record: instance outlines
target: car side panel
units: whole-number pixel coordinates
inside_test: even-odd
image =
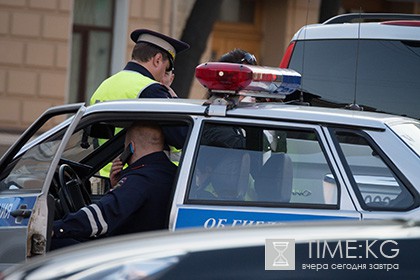
[[[241,226],[245,225],[310,220],[349,219],[361,219],[360,213],[355,208],[347,190],[344,186],[340,187],[340,192],[339,196],[340,202],[338,208],[327,206],[300,206],[292,208],[286,204],[282,206],[273,206],[269,207],[265,206],[257,207],[249,205],[244,206],[230,205],[226,202],[219,205],[212,203],[200,202],[199,204],[191,203],[186,204],[185,202],[188,195],[188,182],[193,174],[195,155],[200,146],[197,142],[203,121],[208,121],[208,118],[197,117],[190,140],[194,142],[188,144],[184,154],[184,161],[181,168],[172,207],[170,225],[170,229],[175,230],[191,227],[200,227],[209,228],[231,226]],[[299,127],[299,125],[283,122],[276,122],[265,120],[244,120],[220,118],[213,118],[213,120],[228,123],[247,124],[268,126]],[[329,158],[332,170],[338,169],[337,165],[333,159],[333,154],[328,147],[327,140],[319,126],[309,125],[302,125],[301,127],[307,129],[314,129],[318,131],[319,141],[325,146],[324,155]],[[303,192],[294,192],[295,199],[299,200],[299,196],[303,196],[306,194]],[[300,169],[299,172],[304,175],[311,170]],[[337,180],[342,183],[341,175]],[[306,184],[302,179],[302,187]]]
[[[0,259],[2,262],[0,265],[0,270],[9,264],[11,265],[24,259],[26,255],[26,242],[21,241],[26,239],[28,223],[37,197],[33,196],[31,197],[4,197],[0,198],[0,240],[8,242],[1,242],[0,251]],[[27,215],[21,216],[16,216],[13,212],[20,211],[27,211]]]
[[[194,227],[211,228],[232,227],[265,224],[272,224],[289,222],[308,221],[334,220],[345,219],[350,219],[359,220],[359,214],[353,211],[316,210],[310,209],[298,209],[284,208],[268,209],[245,207],[195,207],[181,206],[178,210],[178,214],[175,226],[175,230]]]

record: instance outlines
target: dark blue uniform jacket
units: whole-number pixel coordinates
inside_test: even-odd
[[[81,240],[102,235],[106,235],[110,236],[144,231],[153,230],[164,229],[167,225],[169,217],[169,208],[176,167],[168,158],[164,152],[157,152],[144,156],[121,172],[121,178],[116,188],[108,193],[97,202],[68,215],[62,220],[55,221],[53,228],[55,238],[73,238]]]

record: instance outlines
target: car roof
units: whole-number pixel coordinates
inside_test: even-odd
[[[291,105],[283,103],[277,103],[268,102],[264,103],[243,103],[232,109],[226,111],[226,116],[247,119],[269,119],[279,121],[291,121],[311,123],[335,124],[339,125],[363,127],[369,127],[379,129],[385,129],[387,123],[406,120],[406,118],[387,114],[361,111],[348,110],[337,108],[326,108],[307,106]],[[142,112],[174,114],[187,114],[206,115],[207,110],[207,106],[203,106],[205,100],[183,99],[137,99],[126,100],[103,102],[88,107],[85,114],[89,114],[101,112]]]
[[[408,26],[402,25],[386,24],[383,22],[367,22],[358,24],[359,23],[327,24],[315,24],[304,26],[296,33],[292,39],[292,41],[299,40],[333,39],[372,39],[395,40],[411,40],[420,41],[420,25],[416,26]],[[360,29],[360,35],[359,32],[359,27]]]

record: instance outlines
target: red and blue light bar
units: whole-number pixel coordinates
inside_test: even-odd
[[[196,67],[195,75],[199,82],[211,92],[221,92],[251,95],[256,97],[269,95],[282,97],[293,92],[300,87],[301,81],[301,75],[296,71],[289,69],[229,63],[215,62],[207,62]]]

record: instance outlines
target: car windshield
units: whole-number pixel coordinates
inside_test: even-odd
[[[0,181],[0,192],[7,191],[18,191],[21,189],[31,190],[37,192],[41,191],[45,178],[51,163],[60,143],[61,139],[51,139],[29,149],[21,156],[7,177]]]
[[[29,142],[22,150],[22,154],[13,160],[6,169],[11,172],[4,172],[0,181],[0,193],[16,193],[29,191],[32,192],[40,192],[43,186],[44,182],[52,161],[61,142],[65,130],[62,130],[52,137],[45,138],[42,142],[35,144],[33,143],[37,142],[36,137],[44,138],[43,133],[49,133],[47,131],[63,121],[65,117],[59,115],[53,117],[42,126],[33,137],[34,142]]]
[[[412,121],[414,122],[406,122],[394,124],[389,125],[392,130],[401,138],[403,142],[407,145],[420,157],[420,122],[416,122]]]

